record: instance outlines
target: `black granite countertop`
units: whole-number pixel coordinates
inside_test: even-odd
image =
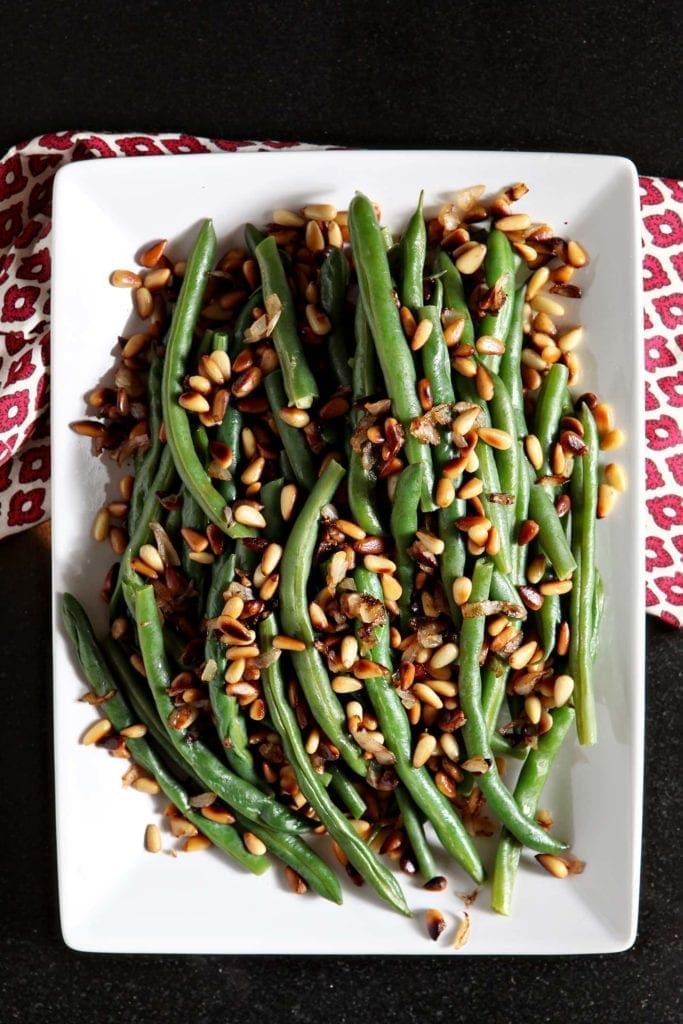
[[[574,5],[355,2],[161,2],[105,4],[99,0],[55,4],[33,1],[2,8],[0,149],[38,133],[69,128],[191,132],[215,137],[300,139],[342,145],[551,150],[613,153],[630,157],[644,174],[682,175],[676,15],[673,7],[649,1]],[[0,1020],[25,1024],[96,1022],[320,1022],[365,1024],[487,1020],[498,1022],[637,1022],[668,1024],[681,1019],[680,706],[683,636],[656,622],[648,622],[645,831],[639,930],[634,948],[624,954],[567,958],[353,958],[104,956],[73,953],[61,941],[57,910],[50,701],[49,527],[0,542],[0,633],[2,637],[0,743],[4,795],[0,849]]]

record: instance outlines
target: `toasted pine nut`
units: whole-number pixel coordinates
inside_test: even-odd
[[[154,302],[152,294],[144,285],[135,289],[133,294],[136,311],[141,318],[145,319],[151,315],[154,307]]]
[[[494,386],[492,378],[487,369],[481,364],[477,364],[475,373],[477,392],[480,397],[485,401],[491,401],[494,394]]]
[[[536,854],[535,858],[542,867],[556,878],[563,879],[569,875],[569,870],[563,859],[551,854]]]
[[[342,675],[334,676],[331,682],[331,687],[335,693],[342,694],[356,692],[362,689],[363,685],[361,681],[352,676]]]
[[[285,407],[280,409],[278,414],[281,420],[289,426],[300,429],[308,425],[310,421],[310,416],[305,410],[293,407]]]
[[[312,303],[308,303],[305,308],[306,319],[311,330],[318,336],[325,336],[330,333],[332,325],[328,317],[324,312]]]
[[[605,468],[605,477],[607,484],[613,488],[617,492],[622,493],[626,491],[627,487],[627,482],[624,468],[618,463],[609,463]]]
[[[411,692],[423,703],[435,708],[439,709],[443,707],[443,702],[436,692],[429,686],[423,682],[418,682],[413,685]]]
[[[531,640],[517,648],[508,658],[508,663],[512,669],[520,669],[526,666],[531,660],[537,649],[538,645],[535,640]]]
[[[561,707],[568,701],[572,694],[574,689],[574,679],[569,675],[564,674],[556,677],[553,692],[553,700],[556,707]]]
[[[497,229],[504,232],[514,232],[527,230],[531,225],[531,217],[527,214],[519,213],[500,218],[494,223]]]
[[[342,248],[344,240],[342,229],[335,219],[329,222],[327,229],[328,245],[333,248]]]
[[[144,287],[150,292],[160,291],[167,285],[171,278],[171,270],[167,267],[159,267],[149,271],[145,276],[144,283]]]
[[[601,437],[600,444],[600,449],[604,451],[610,451],[618,449],[624,444],[625,438],[623,431],[619,428],[614,428],[616,429],[610,430]]]
[[[482,355],[502,355],[505,351],[505,344],[499,339],[489,336],[483,335],[476,340],[475,345],[476,351]]]
[[[151,544],[143,544],[140,549],[139,556],[146,564],[159,573],[163,573],[165,568],[163,560],[157,548]]]
[[[478,405],[474,405],[470,408],[465,410],[457,415],[452,423],[452,428],[453,432],[463,436],[467,434],[474,426],[481,413],[481,409]]]
[[[444,327],[444,338],[448,348],[456,346],[460,340],[464,329],[465,323],[464,317],[455,317]]]
[[[560,595],[570,592],[572,589],[573,583],[570,578],[565,580],[552,580],[540,583],[539,588],[540,593],[545,596]]]
[[[565,311],[563,306],[555,300],[544,294],[538,294],[529,302],[534,311],[547,313],[550,317],[559,317],[563,316]]]
[[[550,276],[550,272],[548,266],[542,266],[535,271],[527,283],[525,293],[526,301],[530,302],[540,290],[547,282]]]
[[[183,846],[183,851],[187,853],[201,852],[210,848],[212,844],[210,840],[205,835],[197,834],[199,835],[189,836]]]
[[[540,372],[546,369],[547,365],[545,361],[539,353],[530,348],[524,348],[521,353],[520,360],[523,366]]]
[[[437,741],[436,737],[428,733],[422,733],[418,740],[413,754],[412,761],[413,767],[418,768],[423,767],[436,750],[437,746]]]
[[[382,573],[396,573],[396,563],[387,557],[382,555],[377,555],[369,554],[364,556],[364,566],[369,572]]]
[[[307,220],[333,221],[337,216],[337,208],[333,205],[329,203],[319,203],[317,204],[309,204],[303,208],[302,213]]]
[[[109,537],[110,521],[110,514],[107,508],[101,508],[98,512],[95,518],[92,531],[93,539],[99,542],[104,541]]]
[[[524,708],[527,716],[532,724],[538,724],[540,720],[542,712],[542,705],[540,699],[534,695],[530,695],[525,699]]]
[[[92,745],[103,739],[112,732],[112,725],[108,718],[100,718],[89,727],[83,735],[81,741],[81,745]]]
[[[486,255],[486,247],[483,243],[469,242],[455,251],[460,254],[456,256],[455,265],[460,273],[469,275],[475,273],[482,264]]]
[[[470,478],[466,483],[461,486],[458,491],[458,497],[464,500],[468,500],[481,494],[483,490],[483,482],[480,478],[475,476]]]
[[[617,492],[615,488],[605,483],[600,483],[598,490],[596,516],[600,519],[605,518],[612,510],[614,506]]]
[[[497,428],[489,427],[480,427],[478,433],[480,439],[490,446],[499,450],[506,450],[510,448],[512,444],[512,437],[508,432]]]
[[[355,540],[362,540],[367,536],[366,532],[357,524],[343,519],[337,519],[335,522],[335,526],[347,536]]]
[[[145,736],[147,732],[147,726],[143,723],[137,723],[120,730],[120,735],[130,739],[139,739]]]
[[[425,318],[419,321],[411,340],[410,346],[413,351],[417,351],[421,349],[430,338],[433,328],[431,320]]]
[[[472,586],[471,578],[464,576],[454,578],[452,589],[453,598],[457,606],[467,603],[471,594]]]
[[[152,823],[147,825],[145,831],[145,837],[144,842],[146,850],[151,853],[157,853],[161,851],[162,847],[161,834],[159,828],[156,824]]]
[[[546,561],[544,555],[537,555],[528,564],[526,573],[527,579],[532,585],[538,584],[541,580],[546,570]]]
[[[272,213],[272,220],[273,224],[284,227],[300,228],[305,226],[306,220],[303,216],[293,211],[285,209],[279,208]]]
[[[541,445],[535,434],[530,434],[525,437],[524,443],[525,451],[530,462],[535,470],[538,471],[542,468],[544,459]]]
[[[394,602],[398,601],[402,594],[403,590],[401,584],[395,576],[385,573],[381,573],[380,580],[385,601]]]
[[[430,669],[437,670],[452,664],[457,659],[459,651],[456,643],[448,642],[437,648],[428,663]]]
[[[156,780],[147,776],[140,776],[131,783],[131,787],[137,791],[145,793],[149,795],[156,795],[160,792],[160,788]]]
[[[122,269],[113,271],[110,277],[110,282],[114,287],[123,288],[139,288],[142,284],[142,279],[138,273],[129,270]]]
[[[582,326],[576,326],[563,333],[558,339],[557,344],[562,353],[567,353],[574,350],[578,346],[582,340],[584,331]]]
[[[567,244],[567,250],[566,254],[568,263],[573,267],[579,268],[585,266],[589,261],[588,255],[579,243],[574,240],[570,240]]]
[[[451,480],[443,475],[438,481],[435,492],[435,503],[441,508],[449,507],[455,499],[455,489]]]
[[[190,412],[199,413],[208,413],[212,407],[204,396],[194,391],[190,391],[180,395],[178,402],[180,406]]]
[[[236,503],[233,507],[233,513],[235,521],[243,525],[258,529],[262,529],[266,526],[266,522],[257,505],[245,501]]]
[[[452,361],[452,365],[456,372],[468,379],[476,377],[477,371],[477,365],[474,360],[468,357],[453,356]]]
[[[307,248],[312,252],[322,252],[325,247],[325,241],[323,233],[319,225],[315,219],[312,219],[307,222],[305,232],[305,240]]]

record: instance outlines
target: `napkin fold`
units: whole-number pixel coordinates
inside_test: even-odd
[[[48,519],[50,464],[48,405],[50,330],[50,243],[53,174],[67,162],[96,158],[271,150],[318,147],[275,141],[205,139],[183,133],[162,135],[99,133],[66,131],[46,134],[13,147],[0,162],[0,538]],[[683,625],[683,389],[683,180],[640,177],[643,251],[646,465],[646,610],[677,626]]]

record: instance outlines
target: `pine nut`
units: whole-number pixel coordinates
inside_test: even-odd
[[[500,450],[506,450],[510,448],[512,444],[512,437],[508,432],[497,428],[487,427],[480,427],[478,433],[479,438],[491,447]]]
[[[142,279],[139,274],[133,271],[122,269],[113,271],[110,277],[110,282],[114,287],[123,288],[139,288],[142,284]]]
[[[525,297],[527,302],[530,302],[540,290],[547,282],[550,276],[550,272],[548,266],[544,266],[537,269],[530,278],[526,286]]]
[[[491,401],[494,394],[494,385],[491,376],[486,368],[481,364],[477,364],[475,373],[477,393],[484,401]]]
[[[150,544],[143,544],[140,549],[139,556],[146,564],[159,573],[163,573],[165,568],[164,562],[157,548]]]
[[[427,342],[432,334],[433,326],[431,320],[424,318],[418,323],[410,343],[410,346],[413,351],[419,351]]]
[[[577,326],[560,335],[558,339],[557,344],[561,352],[565,354],[574,350],[582,341],[584,332],[583,327]]]
[[[149,795],[156,795],[160,793],[160,788],[156,780],[147,776],[140,776],[131,783],[131,788]]]
[[[485,244],[473,242],[469,242],[456,251],[457,255],[455,261],[456,268],[463,274],[469,275],[475,273],[483,263],[487,251]]]
[[[437,670],[452,664],[457,659],[459,651],[456,643],[449,642],[444,644],[434,652],[428,664],[430,669]]]
[[[330,333],[332,325],[330,320],[324,312],[311,303],[305,306],[305,314],[307,322],[313,333],[319,336],[325,336]]]
[[[520,213],[502,217],[495,222],[495,227],[502,232],[515,232],[527,230],[531,225],[531,217],[527,214]]]
[[[467,603],[471,594],[472,586],[472,582],[470,578],[465,576],[461,576],[454,579],[452,587],[452,595],[455,603],[459,606]]]
[[[463,333],[465,325],[465,317],[457,316],[444,327],[444,338],[448,348],[452,348],[458,344]]]
[[[588,255],[579,243],[572,239],[567,243],[566,258],[571,267],[580,268],[586,265],[589,261]]]
[[[601,437],[600,444],[600,449],[604,451],[611,451],[619,448],[625,443],[625,436],[623,432],[620,428],[614,428],[616,429],[610,430]]]
[[[323,233],[319,225],[316,220],[312,219],[307,222],[305,232],[305,240],[307,248],[313,253],[322,252],[325,248],[325,241]]]
[[[382,573],[395,573],[397,568],[395,563],[386,556],[369,554],[364,556],[364,566],[369,572]]]
[[[82,736],[81,744],[86,746],[95,744],[109,735],[112,731],[112,725],[108,718],[101,718],[91,725]]]
[[[473,405],[456,416],[452,423],[452,429],[453,433],[463,436],[467,435],[475,425],[481,414],[481,408],[477,405]]]
[[[532,585],[536,585],[541,581],[546,569],[546,561],[544,555],[540,555],[534,557],[528,564],[526,573],[527,579]]]
[[[143,284],[133,292],[135,308],[139,316],[143,319],[148,318],[152,313],[154,306],[154,302],[152,294]]]
[[[557,677],[555,680],[553,692],[553,700],[556,707],[561,707],[568,701],[572,694],[574,689],[574,679],[569,675],[564,674]]]
[[[536,471],[540,471],[543,465],[544,458],[541,445],[535,434],[530,434],[525,437],[524,444],[526,454],[531,464]]]
[[[423,682],[418,682],[413,685],[411,692],[423,703],[440,710],[443,706],[443,702],[434,690]]]
[[[159,267],[149,271],[145,276],[144,283],[144,287],[151,293],[162,290],[169,282],[171,278],[171,270],[167,267]]]
[[[570,592],[573,585],[571,578],[565,580],[553,580],[540,583],[539,588],[540,593],[545,596],[560,595]]]
[[[366,531],[356,524],[347,520],[341,519],[337,519],[335,522],[335,526],[347,536],[355,540],[362,540],[367,536]]]
[[[477,476],[471,478],[462,485],[458,491],[458,496],[460,499],[467,500],[474,498],[481,494],[483,490],[483,481]]]
[[[161,851],[162,847],[161,833],[157,825],[153,823],[147,825],[145,831],[145,849],[151,853],[157,853]]]
[[[598,491],[596,515],[598,519],[605,518],[613,509],[616,499],[617,492],[615,488],[604,482],[599,485]]]
[[[418,740],[413,754],[412,761],[413,767],[420,768],[424,766],[437,749],[437,742],[436,737],[428,733],[422,733]]]
[[[253,503],[245,501],[236,503],[233,507],[234,520],[242,525],[258,529],[263,529],[266,525],[265,519],[260,511],[258,506]]]
[[[624,468],[618,463],[609,463],[605,468],[605,475],[606,483],[619,493],[624,493],[627,488],[627,482]]]
[[[126,738],[131,739],[139,739],[143,737],[147,734],[147,726],[143,723],[137,723],[120,730],[120,734]]]
[[[455,489],[451,480],[443,475],[438,481],[435,492],[435,502],[439,508],[446,508],[450,506],[455,499]]]
[[[200,809],[201,816],[206,819],[222,825],[230,825],[235,823],[235,816],[225,809],[216,808],[212,806],[205,806]]]
[[[320,203],[318,204],[309,204],[303,208],[302,212],[304,217],[308,220],[317,221],[315,220],[325,221],[325,222],[334,220],[337,216],[337,208],[333,205],[329,203]]]
[[[547,368],[547,364],[540,354],[532,349],[528,348],[523,348],[520,358],[522,365],[530,369],[541,372]]]
[[[197,413],[208,413],[212,407],[204,396],[199,393],[194,391],[182,393],[178,400],[179,405],[187,411]]]
[[[143,252],[139,259],[140,264],[147,269],[153,268],[161,259],[164,254],[167,243],[166,238],[153,244]]]
[[[310,423],[310,416],[305,410],[292,407],[285,407],[280,409],[278,414],[281,420],[290,427],[301,429]]]
[[[327,229],[328,245],[332,248],[337,248],[341,249],[343,247],[344,239],[342,229],[335,219],[329,222]]]
[[[399,600],[403,592],[403,588],[395,576],[384,573],[380,575],[380,580],[384,597],[387,602],[395,602]]]
[[[557,879],[565,879],[569,874],[569,870],[566,863],[559,857],[549,854],[536,854],[535,858],[542,867]]]
[[[364,687],[362,682],[352,676],[342,675],[334,676],[331,682],[331,687],[335,693],[342,694],[356,692]]]
[[[532,640],[518,647],[508,658],[508,663],[512,669],[520,669],[526,666],[531,660],[537,649],[538,645],[536,641]]]
[[[477,365],[473,359],[466,357],[454,356],[452,359],[452,364],[453,368],[457,373],[466,378],[469,379],[475,378],[477,373]]]
[[[475,345],[476,351],[482,355],[502,355],[505,351],[505,344],[499,339],[489,336],[481,336],[476,340]]]
[[[183,845],[183,851],[187,853],[201,852],[210,848],[212,844],[210,840],[204,835],[199,834],[194,836],[190,836]]]
[[[546,295],[538,294],[529,302],[534,311],[547,313],[550,317],[560,317],[564,315],[565,309],[560,303]]]
[[[304,217],[294,211],[278,208],[272,213],[272,223],[278,226],[294,228],[301,228],[305,226],[306,221]]]

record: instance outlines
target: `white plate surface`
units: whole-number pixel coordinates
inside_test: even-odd
[[[110,467],[91,457],[88,442],[69,430],[68,423],[85,415],[84,397],[110,369],[117,335],[133,328],[129,292],[112,288],[107,281],[113,268],[131,266],[142,244],[168,236],[172,253],[185,256],[200,218],[213,216],[221,244],[238,243],[243,222],[265,223],[276,206],[297,208],[309,201],[330,201],[345,209],[356,188],[381,203],[384,222],[400,231],[424,187],[427,207],[435,207],[460,187],[483,181],[492,190],[522,179],[532,189],[518,207],[555,226],[556,233],[580,239],[593,258],[581,276],[584,299],[566,301],[587,329],[582,390],[591,388],[612,402],[629,441],[618,457],[627,469],[630,487],[611,519],[599,525],[599,563],[607,590],[602,645],[596,669],[599,744],[582,750],[571,736],[541,802],[554,811],[556,833],[572,840],[575,853],[588,863],[584,875],[558,883],[525,855],[509,920],[491,913],[485,888],[471,908],[471,937],[463,952],[544,954],[614,952],[631,946],[636,934],[640,850],[643,741],[643,517],[641,429],[642,372],[637,182],[634,166],[621,158],[525,153],[314,151],[107,160],[74,164],[60,171],[55,186],[52,381],[55,755],[60,906],[64,938],[71,947],[87,951],[218,953],[381,953],[451,955],[455,920],[464,907],[455,893],[473,888],[463,873],[449,868],[450,885],[443,894],[430,894],[402,875],[415,920],[402,919],[379,903],[368,890],[346,884],[343,908],[309,895],[294,898],[277,868],[255,879],[216,854],[151,856],[142,849],[145,824],[156,819],[163,802],[120,788],[125,763],[78,743],[94,712],[76,699],[85,691],[60,626],[58,602],[64,590],[77,594],[103,631],[107,613],[97,594],[112,553],[89,540],[94,514],[112,490]],[[452,926],[438,944],[426,938],[422,912],[432,905],[442,908]],[[481,847],[489,864],[496,842],[488,840]]]

